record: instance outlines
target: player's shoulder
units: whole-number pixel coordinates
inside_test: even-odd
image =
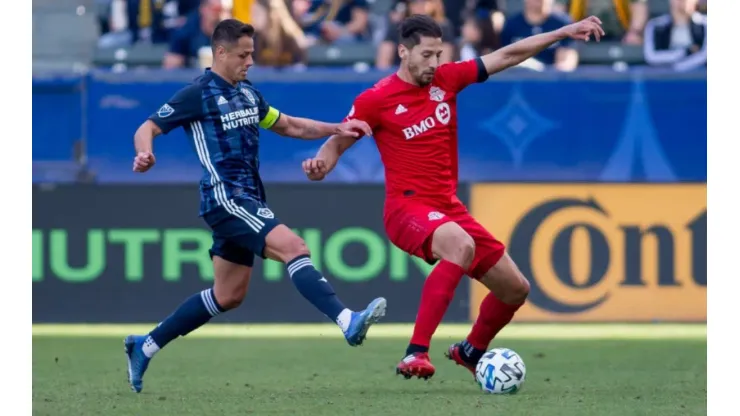
[[[477,66],[480,59],[481,58],[477,57],[472,59],[447,62],[439,65],[435,73],[435,80],[443,79],[456,74],[461,71],[465,71],[470,69],[470,66]]]
[[[178,90],[175,96],[182,101],[201,101],[203,96],[204,84],[197,77],[194,81]]]
[[[392,84],[391,79],[391,75],[380,80],[370,87],[358,94],[355,101],[358,102],[371,104],[376,102],[385,95],[392,91],[391,90]]]

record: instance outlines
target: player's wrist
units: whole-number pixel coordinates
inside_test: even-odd
[[[569,37],[566,30],[565,31],[565,26],[561,27],[562,28],[557,29],[553,32],[558,41],[566,39]]]

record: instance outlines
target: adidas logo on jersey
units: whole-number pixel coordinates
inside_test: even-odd
[[[218,105],[223,105],[228,104],[228,101],[222,96],[220,96],[217,102]]]
[[[395,111],[395,113],[396,115],[404,113],[408,111],[402,104],[399,104]]]

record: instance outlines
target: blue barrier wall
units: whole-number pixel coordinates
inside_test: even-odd
[[[638,72],[626,73],[532,74],[513,71],[465,90],[459,99],[460,173],[462,181],[581,181],[652,182],[706,181],[707,132],[706,73],[682,75]],[[182,132],[177,131],[156,140],[157,167],[145,175],[134,175],[131,171],[133,133],[140,123],[178,89],[197,74],[152,72],[119,74],[96,72],[77,78],[57,78],[35,79],[33,93],[33,161],[69,160],[73,140],[86,140],[90,166],[100,182],[190,182],[199,179],[200,168],[195,154]],[[251,78],[271,104],[287,113],[329,121],[340,120],[347,112],[355,96],[384,74],[317,71],[302,74],[255,71]],[[266,181],[304,181],[299,161],[314,154],[321,143],[286,139],[265,131],[261,144],[262,173]],[[347,153],[331,180],[354,182],[379,182],[384,178],[377,150],[371,140],[364,139]],[[34,181],[43,177],[34,171]]]

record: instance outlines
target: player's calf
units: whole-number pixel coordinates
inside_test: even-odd
[[[285,263],[292,282],[301,295],[339,326],[343,332],[348,343],[353,346],[362,344],[370,326],[379,320],[385,314],[386,300],[382,298],[375,299],[362,311],[354,312],[343,304],[326,278],[312,264],[309,251],[304,241],[283,224],[276,227],[267,234],[266,241],[265,256]]]
[[[412,337],[406,351],[406,356],[417,353],[427,353],[433,335],[440,323],[454,296],[455,291],[460,281],[473,260],[475,252],[475,242],[456,222],[448,222],[439,226],[432,235],[431,248],[433,256],[441,260],[426,280],[422,289],[422,294]]]
[[[489,347],[491,342],[501,329],[507,325],[524,302],[529,293],[529,283],[516,266],[508,254],[504,253],[500,260],[485,275],[480,278],[480,282],[490,290],[482,302],[479,310],[479,314],[468,337],[461,344],[461,357],[468,362],[477,362]]]
[[[181,336],[185,336],[206,323],[216,316],[240,305],[246,293],[251,273],[251,267],[246,265],[233,263],[218,256],[214,256],[214,287],[198,292],[187,299],[169,316],[148,334],[143,336],[128,336],[125,341],[129,383],[134,391],[139,392],[143,389],[143,377],[153,356],[172,341]]]

